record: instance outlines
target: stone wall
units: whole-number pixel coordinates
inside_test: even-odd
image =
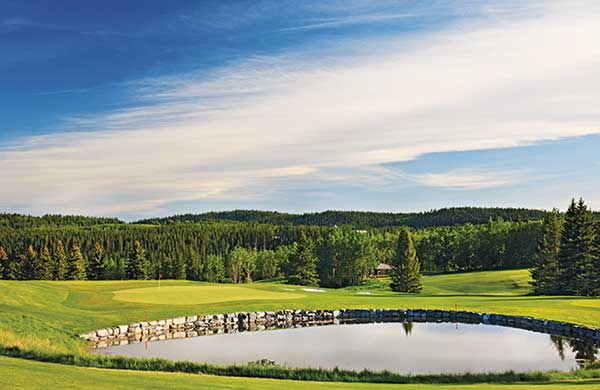
[[[244,312],[209,315],[196,315],[153,321],[146,321],[100,329],[80,335],[80,336],[93,343],[93,347],[98,348],[141,342],[202,336],[206,335],[298,327],[351,323],[394,322],[439,322],[483,324],[504,326],[586,340],[600,344],[600,329],[590,328],[567,323],[529,317],[459,311],[399,309],[346,309],[344,310],[284,310],[272,312]]]

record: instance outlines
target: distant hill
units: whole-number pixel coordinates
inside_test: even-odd
[[[414,228],[436,226],[449,226],[468,223],[477,224],[487,223],[491,219],[501,219],[513,221],[539,220],[545,217],[547,211],[541,210],[518,208],[489,208],[467,207],[454,207],[415,213],[393,213],[350,211],[329,211],[314,213],[296,214],[254,210],[240,210],[179,215],[163,218],[144,219],[135,223],[152,224],[193,223],[220,220],[277,224],[310,225],[323,226],[348,225],[367,228],[373,227],[409,226]]]
[[[35,216],[10,213],[0,213],[0,227],[8,227],[17,229],[22,228],[26,228],[46,226],[89,226],[111,224],[123,224],[124,222],[116,218],[108,218],[64,215],[53,215]]]

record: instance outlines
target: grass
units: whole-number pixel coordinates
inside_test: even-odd
[[[186,305],[191,305],[208,304],[235,301],[278,300],[300,299],[305,296],[302,294],[285,292],[267,291],[250,288],[226,285],[196,286],[175,286],[151,287],[119,290],[114,292],[114,299],[120,301],[151,304]]]
[[[302,287],[285,285],[280,283],[257,283],[243,286],[217,285],[187,281],[163,281],[159,291],[155,281],[44,282],[40,281],[24,282],[0,281],[0,346],[15,351],[27,351],[32,357],[64,355],[87,358],[85,344],[75,335],[92,329],[148,319],[158,319],[198,313],[220,313],[246,310],[271,310],[293,308],[343,308],[358,307],[381,308],[429,308],[469,310],[531,316],[559,320],[600,327],[600,301],[592,298],[556,297],[538,297],[529,295],[527,270],[501,271],[424,276],[424,292],[418,295],[393,293],[387,289],[385,280],[371,281],[362,286],[338,290],[327,290],[323,293],[304,291]],[[9,359],[14,365],[32,365],[43,371],[64,370],[71,372],[70,377],[77,376],[77,372],[93,372],[109,381],[120,376],[114,371],[52,365],[44,366],[30,361]],[[152,381],[171,378],[186,386],[209,377],[180,376],[176,374],[140,373],[129,372],[132,378],[140,375]],[[545,378],[541,388],[566,385],[576,378],[573,372]],[[266,379],[243,379],[239,384],[247,384],[246,388],[268,388]],[[237,378],[212,378],[205,386],[230,383],[234,389]],[[598,376],[599,372],[581,371],[578,375]],[[17,376],[17,369],[6,374],[10,377]],[[590,382],[589,386],[600,386],[597,382]],[[335,384],[320,384],[327,387]]]
[[[17,359],[0,356],[0,388],[15,390],[43,390],[56,388],[86,390],[95,390],[99,388],[106,390],[128,390],[132,389],[159,390],[169,389],[174,390],[192,389],[197,390],[209,389],[214,390],[252,389],[257,390],[321,390],[325,388],[331,390],[388,390],[392,389],[413,390],[433,389],[438,390],[504,390],[511,389],[534,390],[562,390],[566,389],[589,390],[600,388],[600,381],[596,379],[588,379],[557,381],[541,383],[511,384],[494,384],[490,383],[468,384],[432,384],[424,385],[416,384],[398,385],[388,384],[304,382],[284,380],[225,377],[202,375],[114,370],[76,367]]]

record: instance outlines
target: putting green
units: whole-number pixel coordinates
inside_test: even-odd
[[[183,305],[189,305],[213,303],[219,303],[233,301],[266,300],[277,300],[298,299],[306,297],[302,294],[271,291],[243,287],[222,285],[205,285],[201,286],[172,286],[141,288],[114,291],[114,300],[137,303],[154,304]]]

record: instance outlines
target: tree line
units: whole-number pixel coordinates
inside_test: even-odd
[[[267,211],[253,210],[240,210],[194,214],[177,215],[164,218],[155,218],[142,220],[136,223],[149,224],[195,223],[200,222],[226,220],[230,221],[262,223],[281,225],[282,224],[328,226],[338,226],[347,225],[359,229],[370,228],[395,227],[406,226],[414,228],[421,228],[439,226],[451,226],[465,224],[484,224],[491,220],[500,220],[518,222],[543,219],[547,215],[547,211],[521,208],[490,208],[468,207],[454,207],[415,213],[394,213],[347,211],[328,211],[315,213],[295,214]]]
[[[48,226],[89,226],[115,224],[123,224],[124,222],[116,218],[93,217],[64,215],[53,215],[35,216],[12,213],[0,213],[0,227],[8,227],[17,229],[22,228],[26,228]]]
[[[88,226],[50,226],[19,228],[0,227],[0,276],[6,279],[155,279],[161,275],[166,279],[185,279],[215,282],[239,282],[284,277],[294,283],[338,287],[356,285],[369,276],[380,262],[391,264],[397,259],[399,237],[407,231],[411,234],[411,244],[419,258],[419,271],[432,272],[444,272],[531,267],[542,226],[540,222],[512,222],[499,220],[480,225],[464,225],[423,229],[392,228],[359,230],[348,226],[328,227],[266,224],[218,221],[198,223],[177,223],[161,225],[123,224]]]
[[[582,198],[577,202],[573,199],[567,211],[564,215],[555,210],[545,219],[543,226],[543,235],[539,243],[539,249],[535,264],[531,271],[534,292],[538,294],[551,295],[571,295],[594,296],[600,295],[600,224]]]

